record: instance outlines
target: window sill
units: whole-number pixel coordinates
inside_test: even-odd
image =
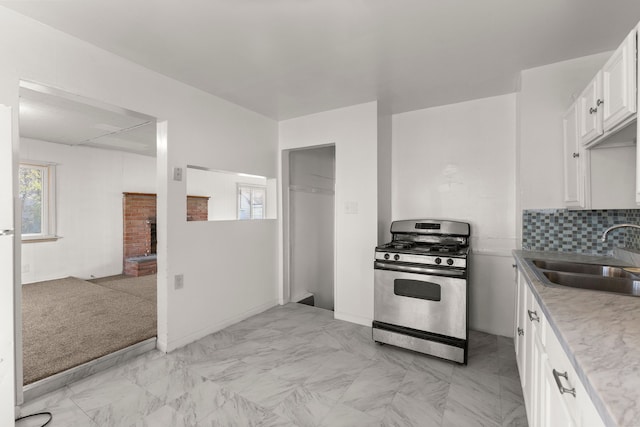
[[[51,236],[23,236],[22,239],[22,243],[27,243],[46,242],[57,241],[57,240],[62,238],[62,236],[53,235]]]

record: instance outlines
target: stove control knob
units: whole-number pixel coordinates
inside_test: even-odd
[[[390,256],[387,252],[385,255],[384,253],[384,259],[387,260],[391,257]]]
[[[454,262],[453,259],[447,259],[447,263],[449,266],[453,265]]]
[[[438,258],[435,259],[435,263],[439,265],[440,263],[441,265],[442,259],[438,257]]]
[[[394,254],[394,260],[397,261],[401,258],[400,257],[397,253],[395,256]]]

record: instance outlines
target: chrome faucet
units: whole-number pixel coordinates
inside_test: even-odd
[[[606,242],[607,236],[610,231],[620,228],[627,227],[636,228],[640,229],[640,225],[632,224],[617,224],[605,230],[602,236],[602,242]]]

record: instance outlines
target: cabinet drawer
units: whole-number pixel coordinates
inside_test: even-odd
[[[550,388],[551,395],[563,402],[567,411],[574,423],[578,423],[579,418],[578,407],[578,395],[583,393],[583,389],[573,367],[550,325],[546,325],[546,347],[548,362],[546,369],[551,372],[546,372],[545,375],[551,375],[554,379],[555,387]],[[580,385],[580,390],[577,389]]]
[[[526,321],[533,336],[540,340],[543,350],[546,346],[546,327],[547,323],[546,318],[539,305],[535,297],[534,297],[529,290],[527,305],[527,310],[525,314]]]

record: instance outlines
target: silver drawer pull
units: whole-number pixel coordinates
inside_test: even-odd
[[[524,334],[524,330],[522,328],[518,327],[517,329],[517,333],[519,336],[523,336]]]
[[[528,314],[530,321],[535,321],[540,322],[540,319],[538,315],[537,316],[537,311],[534,311],[528,310]]]
[[[553,374],[557,385],[561,395],[565,393],[570,394],[575,397],[576,393],[575,388],[571,388],[571,389],[566,388],[561,384],[560,377],[566,378],[564,379],[568,381],[568,377],[567,372],[561,373],[553,369]]]

